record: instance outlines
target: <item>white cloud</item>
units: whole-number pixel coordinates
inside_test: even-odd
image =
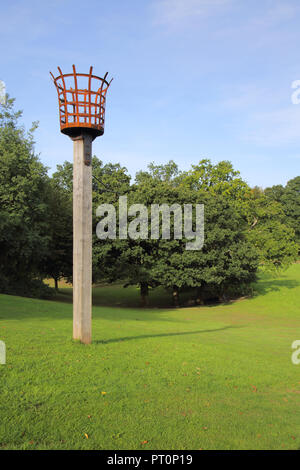
[[[266,10],[266,12],[261,16],[257,16],[253,21],[253,25],[260,25],[266,27],[272,26],[276,26],[281,24],[296,17],[299,10],[299,5],[289,3],[286,1],[284,2],[280,1],[277,3],[272,3],[272,6]]]
[[[250,10],[248,15],[241,16],[239,22],[228,23],[214,32],[215,36],[221,39],[229,39],[247,42],[247,45],[252,44],[256,49],[265,46],[269,46],[273,48],[275,43],[281,46],[285,43],[297,40],[297,31],[293,28],[285,30],[284,35],[281,28],[289,28],[290,23],[299,16],[300,9],[300,5],[293,1],[285,0],[264,0],[259,6]]]
[[[155,23],[167,25],[171,27],[175,27],[194,19],[206,17],[216,12],[218,8],[225,7],[233,2],[233,0],[156,0],[153,5],[154,9]]]

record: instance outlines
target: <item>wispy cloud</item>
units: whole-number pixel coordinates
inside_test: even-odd
[[[258,25],[271,27],[269,26],[276,26],[292,19],[295,18],[299,11],[299,5],[292,3],[288,1],[283,2],[281,0],[278,2],[272,2],[270,7],[266,9],[265,13],[260,16],[256,16],[252,21],[253,25]]]
[[[248,11],[247,14],[240,18],[240,22],[230,22],[223,27],[219,28],[215,33],[218,38],[229,39],[238,39],[241,41],[247,41],[247,44],[251,44],[255,47],[268,46],[273,47],[274,43],[279,44],[290,41],[295,35],[295,31],[292,27],[291,30],[286,30],[283,36],[281,29],[288,25],[299,17],[300,7],[299,3],[294,0],[265,0],[260,3],[259,6]],[[241,8],[241,3],[236,5]]]
[[[171,28],[175,28],[181,25],[185,25],[189,22],[200,18],[204,18],[212,14],[216,13],[218,9],[223,8],[233,3],[234,0],[156,0],[153,5],[154,13],[154,22],[157,24],[163,24]]]

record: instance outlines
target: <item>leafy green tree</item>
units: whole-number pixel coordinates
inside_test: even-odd
[[[93,281],[123,281],[124,285],[139,284],[143,306],[147,303],[148,288],[161,285],[173,291],[174,302],[178,304],[179,290],[195,289],[197,303],[209,298],[224,298],[248,292],[250,284],[255,278],[259,260],[266,267],[277,270],[290,264],[294,258],[293,231],[284,224],[285,215],[281,203],[268,199],[261,188],[251,188],[241,178],[239,172],[234,170],[230,162],[224,161],[214,165],[208,160],[202,160],[186,172],[181,172],[173,161],[163,165],[150,164],[147,171],[138,172],[134,184],[130,184],[130,179],[125,168],[118,165],[104,164],[94,156],[93,164]],[[100,219],[96,217],[96,209],[99,204],[106,203],[111,204],[115,207],[118,221],[118,197],[127,194],[128,204],[144,204],[150,210],[151,204],[205,204],[205,242],[202,250],[189,251],[185,249],[187,239],[176,240],[151,239],[150,224],[147,239],[113,239],[99,240],[96,235],[96,226]],[[72,195],[72,164],[64,163],[52,177]],[[171,238],[174,233],[174,220],[171,218]]]
[[[299,253],[300,251],[300,175],[287,182],[285,187],[278,185],[270,187],[265,189],[265,194],[268,200],[275,201],[281,204],[285,217],[283,223],[289,227],[294,229],[297,243],[299,244]]]
[[[47,203],[48,209],[47,213],[48,227],[48,234],[49,238],[47,254],[41,265],[40,269],[44,276],[54,278],[55,290],[58,291],[58,281],[63,278],[72,281],[73,245],[72,235],[73,233],[72,208],[72,200],[66,187],[60,184],[59,179],[54,177],[49,181],[47,195]]]
[[[254,191],[248,202],[246,213],[249,226],[247,234],[247,238],[257,250],[261,264],[265,269],[279,273],[281,269],[285,269],[297,259],[297,246],[295,240],[295,231],[288,222],[287,216],[285,212],[284,204],[280,202],[283,195],[282,187],[277,186],[258,194]]]
[[[134,240],[130,238],[121,239],[117,236],[114,240],[99,240],[94,236],[93,260],[97,267],[97,278],[106,280],[110,282],[118,280],[123,282],[125,287],[132,285],[139,285],[141,296],[141,306],[147,305],[148,291],[149,287],[155,285],[150,277],[150,270],[153,259],[153,243],[148,240],[138,239]],[[137,185],[130,185],[130,178],[127,174],[127,170],[119,165],[112,165],[110,164],[102,166],[101,162],[96,163],[94,167],[95,181],[94,207],[102,203],[108,203],[113,205],[116,209],[117,221],[119,221],[119,207],[118,203],[120,195],[126,195],[128,199],[128,206],[135,203],[143,204],[147,201],[142,193],[137,191]],[[117,226],[117,234],[119,234],[119,226]],[[100,221],[96,219],[96,224]]]
[[[111,163],[105,164],[94,155],[92,162],[93,180],[93,276],[94,282],[101,281],[113,282],[117,280],[123,280],[126,276],[126,259],[127,240],[112,239],[100,240],[96,234],[96,227],[99,221],[96,215],[97,207],[101,204],[112,204],[118,212],[118,203],[119,195],[123,195],[128,193],[130,189],[130,177],[127,173],[127,169],[119,164],[113,164]]]
[[[273,186],[265,189],[264,192],[264,193],[268,198],[278,202],[281,202],[281,198],[283,195],[285,190],[283,186],[281,185],[275,185]]]
[[[56,171],[53,173],[52,178],[53,182],[55,186],[60,188],[66,192],[69,196],[69,197],[72,202],[73,180],[73,165],[71,162],[65,161],[62,165],[58,164],[56,167]]]
[[[248,241],[256,248],[262,266],[268,270],[273,271],[278,275],[282,269],[285,269],[291,265],[297,258],[298,249],[295,240],[295,234],[294,230],[279,222],[278,220],[271,219],[264,223],[258,223],[253,229],[248,232]]]
[[[299,244],[299,252],[300,250],[300,176],[298,176],[290,181],[289,180],[282,195],[280,201],[282,203],[283,207],[286,217],[286,224],[290,227],[294,229],[296,236],[297,243]]]
[[[92,157],[92,172],[93,176],[92,185],[93,215],[93,256],[92,260],[93,266],[93,282],[103,281],[110,282],[118,280],[127,280],[125,272],[129,262],[124,267],[124,260],[127,259],[127,240],[112,240],[108,239],[104,240],[99,240],[96,235],[96,226],[99,221],[96,215],[96,209],[101,204],[111,204],[118,209],[118,200],[119,194],[125,194],[129,191],[130,183],[130,179],[126,169],[118,164],[109,163],[105,164],[95,156]],[[63,193],[67,193],[69,198],[70,203],[72,206],[73,168],[73,164],[66,161],[61,165],[57,165],[57,170],[52,177],[54,185],[57,185]],[[72,279],[71,274],[67,278]],[[70,233],[72,237],[72,227]]]
[[[2,292],[32,295],[41,287],[38,280],[40,276],[40,267],[47,254],[49,239],[47,228],[47,199],[46,195],[48,184],[47,168],[43,166],[34,150],[33,133],[38,123],[33,124],[32,128],[27,134],[18,122],[22,113],[14,110],[14,100],[8,98],[5,105],[0,105],[0,256],[0,288]]]
[[[147,171],[141,171],[137,172],[135,179],[136,183],[140,183],[146,181],[146,180],[150,181],[152,180],[164,182],[171,182],[173,181],[176,185],[176,179],[182,174],[179,170],[178,166],[172,159],[168,163],[164,164],[157,165],[153,162],[149,163]]]
[[[189,172],[179,173],[171,161],[164,170],[162,164],[157,168],[152,164],[147,172],[141,172],[136,176],[137,188],[135,194],[136,199],[147,205],[166,203],[170,205],[177,203],[181,205],[188,203],[205,205],[205,236],[203,250],[186,251],[186,239],[156,240],[147,241],[148,248],[147,257],[147,274],[150,282],[172,290],[175,305],[179,303],[179,291],[188,288],[196,288],[198,302],[202,302],[204,298],[212,296],[222,298],[226,296],[230,290],[230,295],[240,292],[254,280],[258,264],[256,252],[247,240],[245,234],[247,223],[236,209],[233,197],[242,198],[243,194],[249,192],[247,185],[239,178],[239,174],[232,169],[231,164],[225,162],[215,168],[207,159],[194,166]],[[174,235],[174,218],[170,232]],[[170,173],[170,168],[176,170]]]
[[[239,200],[244,199],[246,195],[249,195],[250,189],[246,182],[241,177],[239,171],[233,169],[231,162],[227,161],[221,161],[214,165],[209,159],[203,159],[196,165],[192,165],[190,170],[182,173],[178,176],[177,181],[182,185],[187,186],[195,191],[202,190],[206,190],[214,194],[221,194],[225,197],[229,197],[233,200]]]

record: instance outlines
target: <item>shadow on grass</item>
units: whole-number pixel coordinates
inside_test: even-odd
[[[214,299],[209,300],[201,307],[207,307],[226,306],[234,304],[236,302],[251,299],[269,294],[270,293],[279,292],[283,290],[284,288],[288,289],[292,289],[299,288],[300,284],[298,281],[286,279],[287,280],[275,280],[270,276],[271,281],[268,281],[261,279],[253,286],[253,295],[247,295],[227,300],[221,301]]]
[[[222,331],[235,328],[243,328],[246,326],[236,326],[231,325],[220,328],[205,330],[200,330],[184,332],[168,333],[151,334],[135,336],[129,336],[118,338],[114,338],[106,340],[97,340],[93,341],[93,344],[106,344],[134,340],[151,338],[162,337],[168,337],[179,336],[190,335],[215,332]]]
[[[266,295],[272,292],[278,292],[282,290],[283,289],[294,289],[300,286],[300,284],[298,281],[289,279],[276,279],[272,278],[268,281],[265,276],[260,278],[259,282],[256,283],[254,287],[254,291],[255,291],[254,295],[256,296],[261,295]]]
[[[121,285],[112,284],[108,285],[101,285],[93,286],[92,297],[93,306],[105,307],[109,307],[138,309],[144,311],[155,309],[172,309],[176,308],[173,303],[172,294],[170,290],[169,291],[161,287],[158,287],[150,290],[148,298],[148,305],[144,307],[141,306],[141,300],[139,288],[135,286],[130,286],[125,288]],[[68,287],[60,289],[58,293],[55,294],[51,300],[66,303],[72,303],[72,288]],[[189,300],[196,295],[192,292],[186,291],[180,294],[180,307],[186,307],[195,306],[195,304]]]
[[[117,285],[106,285],[93,287],[93,306],[118,308],[125,309],[135,309],[146,312],[152,309],[173,309],[175,308],[172,302],[172,297],[170,293],[164,289],[160,288],[151,289],[149,293],[148,303],[147,307],[142,308],[140,304],[140,298],[139,291],[134,285],[127,288]],[[228,305],[238,300],[243,300],[248,298],[267,295],[270,293],[278,292],[285,289],[294,289],[299,287],[300,283],[296,280],[285,278],[274,278],[266,273],[262,273],[259,278],[258,282],[254,283],[254,291],[253,296],[247,296],[226,301],[219,301],[213,298],[205,303],[204,307],[213,307],[223,305]],[[180,308],[199,308],[199,305],[195,305],[194,299],[195,293],[187,291],[180,294]],[[72,288],[63,288],[54,296],[53,300],[68,304],[72,303]]]

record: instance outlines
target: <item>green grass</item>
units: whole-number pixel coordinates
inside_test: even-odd
[[[71,341],[72,321],[71,291],[66,287],[57,298],[66,302],[36,300],[0,295],[0,337],[7,345],[7,365],[0,365],[0,448],[5,449],[300,449],[300,367],[291,363],[291,343],[300,337],[300,264],[291,267],[282,277],[275,279],[263,276],[256,287],[258,296],[226,305],[175,309],[138,309],[138,291],[134,288],[123,289],[119,286],[96,288],[93,312],[93,345],[87,346]],[[151,306],[164,294],[152,292]]]

